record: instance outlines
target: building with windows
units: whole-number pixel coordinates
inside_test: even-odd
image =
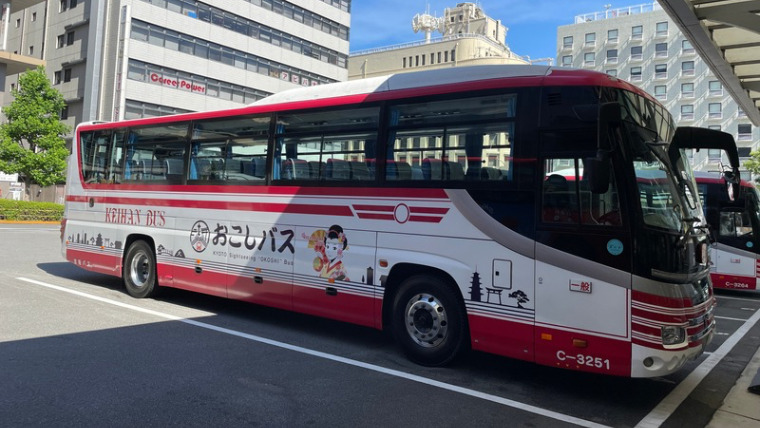
[[[760,133],[731,97],[665,11],[655,2],[635,6],[613,9],[576,16],[573,24],[559,27],[557,39],[557,60],[559,65],[567,67],[594,69],[633,83],[650,93],[668,108],[679,126],[692,126],[716,129],[732,134],[736,140],[742,164],[752,150],[757,150],[760,143]],[[719,150],[690,152],[693,167],[698,170],[710,171],[719,170],[721,161],[728,163]]]
[[[442,17],[436,17],[429,14],[418,14],[412,20],[412,30],[426,34],[424,40],[397,45],[376,48],[350,53],[348,73],[349,80],[430,69],[444,68],[460,66],[496,64],[529,64],[529,58],[520,56],[511,51],[506,42],[507,29],[500,21],[487,16],[481,8],[474,3],[459,3],[455,8],[446,8]],[[433,38],[433,32],[440,32],[443,37]]]
[[[350,20],[350,0],[233,0],[222,2],[186,0],[64,0],[32,1],[13,2],[1,19],[8,36],[4,50],[45,61],[53,86],[63,94],[68,107],[60,115],[72,127],[81,122],[98,120],[111,121],[194,111],[230,108],[251,103],[276,92],[298,86],[309,86],[347,80],[348,39]],[[6,75],[3,91],[9,91],[18,80],[18,75]]]

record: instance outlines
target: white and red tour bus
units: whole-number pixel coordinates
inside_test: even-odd
[[[671,156],[681,156],[674,148],[698,149],[702,148],[713,149],[716,153],[724,152],[728,161],[728,165],[721,164],[721,172],[695,172],[695,180],[711,237],[710,256],[711,279],[714,288],[721,289],[752,290],[758,289],[757,280],[760,271],[758,230],[760,232],[760,206],[758,201],[760,194],[753,184],[740,178],[738,150],[732,135],[724,132],[701,128],[679,128],[679,137],[674,139],[671,145]],[[679,138],[689,134],[690,138]]]
[[[710,283],[704,218],[689,165],[667,153],[676,129],[668,111],[642,90],[603,73],[538,66],[482,66],[410,73],[286,91],[240,109],[81,125],[76,130],[68,176],[62,250],[68,260],[88,270],[122,277],[129,295],[148,298],[161,287],[173,287],[341,320],[379,329],[391,329],[404,352],[417,363],[442,366],[468,348],[562,368],[623,376],[644,377],[667,375],[701,354],[713,335],[715,301]]]
[[[713,236],[713,243],[710,249],[712,283],[715,288],[742,290],[759,290],[758,283],[760,276],[760,195],[757,188],[750,182],[742,180],[738,195],[729,195],[726,189],[726,183],[721,173],[695,172],[695,177],[706,218]]]

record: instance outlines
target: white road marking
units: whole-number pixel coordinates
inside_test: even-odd
[[[745,322],[747,321],[747,318],[739,318],[731,317],[717,316],[713,317],[717,319],[718,319],[734,321]]]
[[[719,301],[724,299],[731,300],[736,300],[749,302],[760,303],[760,299],[759,301],[755,296],[755,298],[747,297],[740,297],[721,295],[716,295],[717,300]],[[751,292],[747,291],[748,295],[752,295],[757,296],[757,294],[750,294]]]
[[[442,382],[416,375],[327,353],[266,338],[173,315],[128,304],[39,281],[21,277],[17,277],[16,279],[70,294],[127,309],[151,315],[168,320],[175,321],[257,342],[300,353],[377,372],[476,398],[558,420],[586,427],[601,428],[609,428],[607,426],[534,406],[486,393]]]
[[[733,348],[760,319],[760,310],[758,310],[715,351],[712,353],[674,389],[643,419],[635,426],[638,428],[648,428],[659,427],[680,405],[709,373]]]

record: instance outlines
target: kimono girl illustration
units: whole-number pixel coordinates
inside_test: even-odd
[[[328,231],[320,230],[313,232],[309,239],[308,247],[314,249],[318,256],[314,258],[313,266],[314,270],[319,272],[320,277],[330,279],[346,281],[350,281],[342,261],[343,252],[348,249],[348,241],[341,226],[337,225],[332,225]]]

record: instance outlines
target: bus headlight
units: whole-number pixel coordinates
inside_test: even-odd
[[[673,347],[684,344],[686,337],[686,332],[684,328],[677,326],[662,326],[661,330],[662,342],[665,347]]]

